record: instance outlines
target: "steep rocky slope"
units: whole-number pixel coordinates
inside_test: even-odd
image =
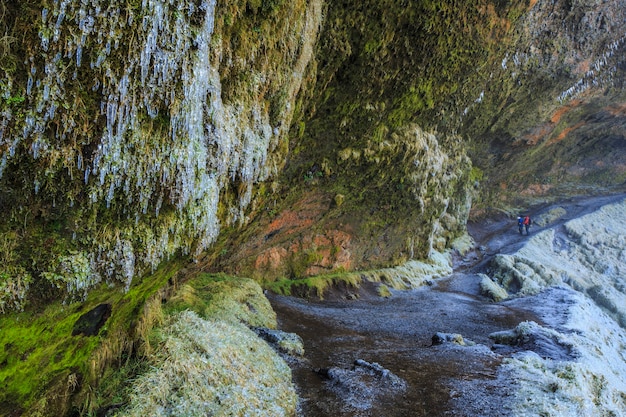
[[[511,41],[503,46],[501,61],[489,70],[489,77],[477,101],[469,110],[463,124],[463,131],[474,144],[472,154],[474,164],[485,172],[482,196],[491,204],[504,196],[527,202],[534,199],[601,191],[626,184],[626,172],[622,156],[626,143],[624,136],[624,70],[624,25],[626,10],[621,2],[585,1],[544,2],[538,1],[519,20],[511,32]]]

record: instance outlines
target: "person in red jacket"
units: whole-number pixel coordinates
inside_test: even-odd
[[[526,215],[524,218],[523,223],[526,233],[527,236],[529,233],[529,228],[532,223],[530,216]]]

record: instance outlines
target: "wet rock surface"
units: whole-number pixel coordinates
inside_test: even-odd
[[[106,322],[110,316],[112,311],[112,306],[109,304],[101,304],[81,316],[76,322],[73,327],[72,336],[80,335],[89,336],[93,336],[97,335],[100,329]]]
[[[342,402],[341,411],[345,413],[365,411],[374,408],[381,398],[393,398],[402,394],[406,389],[406,382],[401,378],[379,364],[356,359],[350,369],[335,367],[313,370],[323,378],[328,380],[325,385],[328,390],[337,396]]]
[[[505,301],[496,303],[481,293],[482,273],[489,270],[491,260],[495,254],[516,252],[527,237],[518,235],[514,218],[503,216],[477,224],[469,224],[470,232],[476,241],[476,250],[455,258],[455,273],[428,286],[408,291],[392,291],[392,297],[383,299],[365,291],[356,299],[348,300],[337,297],[330,301],[322,302],[272,295],[268,296],[278,316],[279,328],[303,337],[305,353],[304,360],[291,364],[300,399],[300,416],[310,417],[325,416],[494,416],[511,415],[511,399],[514,395],[516,383],[499,366],[504,359],[520,351],[533,352],[542,357],[569,358],[576,354],[571,347],[545,332],[545,338],[524,337],[524,326],[542,326],[549,315],[540,301]],[[365,384],[363,378],[353,385],[338,382],[346,379],[336,378],[334,383],[329,383],[328,372],[319,373],[320,369],[335,370],[339,375],[357,373],[354,363],[356,359],[377,364],[406,383],[405,390],[389,390],[382,384]],[[570,201],[564,204],[568,214],[532,229],[531,234],[548,227],[557,227],[565,221],[589,212],[620,197],[603,197],[594,199]],[[535,216],[554,208],[554,205],[536,208]],[[511,335],[510,343],[503,343],[506,335]]]

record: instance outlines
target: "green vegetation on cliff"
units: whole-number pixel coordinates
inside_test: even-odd
[[[0,245],[0,383],[4,385],[0,411],[16,409],[32,414],[57,415],[93,410],[132,399],[128,413],[142,413],[140,391],[154,378],[173,377],[167,398],[182,388],[176,368],[195,355],[206,360],[217,340],[199,336],[205,347],[189,349],[190,329],[218,328],[223,337],[246,338],[248,346],[279,368],[277,379],[264,382],[283,384],[288,376],[270,351],[255,340],[247,326],[271,326],[253,321],[258,312],[271,316],[255,282],[224,276],[204,276],[184,284],[174,298],[169,292],[178,282],[175,271],[192,258],[203,269],[246,276],[282,292],[315,289],[320,296],[329,284],[358,285],[361,271],[396,289],[408,278],[424,271],[415,259],[435,257],[463,233],[473,199],[483,208],[519,195],[523,200],[624,184],[625,117],[623,8],[614,1],[580,4],[568,1],[480,0],[476,2],[392,0],[324,3],[320,0],[132,1],[27,0],[18,2],[0,1]],[[111,305],[111,316],[96,336],[71,336],[72,327],[81,315],[103,304]],[[134,392],[121,390],[129,378],[142,375]],[[293,393],[287,388],[280,400],[292,409]],[[279,397],[257,395],[261,408]],[[218,382],[227,377],[217,368],[208,368]],[[445,262],[436,262],[432,269],[446,271]],[[161,367],[145,373],[147,363]]]
[[[281,278],[299,279],[320,273],[331,274],[339,269],[372,269],[397,265],[409,260],[427,257],[432,249],[441,250],[463,232],[472,197],[471,163],[466,154],[467,142],[457,132],[461,124],[463,112],[479,95],[482,80],[488,77],[481,68],[499,59],[498,45],[506,36],[512,25],[528,6],[526,2],[480,2],[472,4],[430,1],[421,2],[365,1],[357,4],[329,3],[315,56],[306,78],[312,80],[299,97],[291,130],[290,151],[285,172],[275,183],[280,196],[261,196],[259,207],[266,206],[266,212],[257,212],[257,220],[236,240],[218,267],[271,280]],[[294,210],[301,213],[301,220],[291,215]],[[347,238],[337,239],[337,233],[348,234]],[[263,242],[255,240],[254,235],[266,237]],[[317,199],[319,204],[309,204],[310,199]],[[312,223],[306,230],[300,225]]]
[[[0,207],[5,213],[0,223],[0,241],[5,262],[0,269],[0,309],[21,309],[29,298],[40,303],[50,299],[79,298],[101,282],[118,283],[128,290],[134,278],[153,271],[163,260],[180,254],[196,257],[213,243],[223,225],[244,224],[254,188],[278,172],[284,163],[293,105],[303,79],[292,71],[308,62],[321,16],[315,2],[209,2],[149,0],[142,2],[41,1],[1,2],[3,34],[0,55]]]
[[[78,412],[85,413],[109,402],[113,404],[127,382],[124,378],[116,381],[118,373],[142,366],[134,356],[149,349],[148,332],[160,320],[151,306],[160,304],[167,284],[179,271],[183,264],[179,261],[174,261],[134,284],[126,293],[102,284],[91,291],[85,300],[61,305],[58,301],[39,308],[31,306],[21,313],[7,313],[1,318],[0,346],[0,383],[3,388],[0,400],[0,414],[4,415],[17,412],[33,415],[64,415]],[[76,321],[99,305],[110,305],[110,315],[93,336],[76,333]]]

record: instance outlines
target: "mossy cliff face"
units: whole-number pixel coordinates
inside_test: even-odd
[[[165,268],[178,268],[210,246],[224,225],[244,225],[255,187],[278,173],[284,164],[289,129],[304,70],[311,57],[321,19],[320,3],[312,1],[237,2],[148,0],[142,1],[38,1],[0,2],[0,209],[0,303],[2,343],[0,364],[0,414],[55,415],[84,413],[117,401],[121,388],[143,368],[149,345],[147,335],[158,321],[152,313],[166,297],[158,288],[176,286],[175,272],[149,274],[166,259]],[[72,325],[80,315],[99,304],[110,304],[111,316],[95,336],[72,336]]]
[[[224,250],[224,267],[270,279],[393,265],[444,247],[463,228],[471,199],[476,216],[489,207],[526,207],[537,202],[584,193],[609,192],[626,184],[624,156],[624,35],[621,29],[626,11],[618,1],[478,2],[471,4],[384,1],[353,4],[329,4],[315,59],[310,68],[315,86],[304,91],[292,130],[292,148],[284,176],[276,187],[292,197],[283,205],[270,198],[258,231],[245,234],[235,247]],[[414,123],[434,139],[429,143],[408,137]],[[431,166],[445,166],[427,182]],[[466,155],[472,159],[473,168],[467,162]]]
[[[101,281],[119,282],[128,289],[133,279],[176,253],[197,255],[211,246],[224,226],[238,227],[260,218],[261,228],[249,228],[241,237],[281,237],[281,231],[270,226],[273,216],[309,199],[318,199],[319,207],[306,224],[316,230],[284,239],[280,246],[262,245],[252,253],[229,251],[221,265],[253,274],[268,249],[288,255],[262,274],[294,276],[335,269],[386,266],[442,248],[463,229],[470,202],[469,186],[482,179],[481,205],[520,192],[529,198],[559,188],[623,184],[624,165],[616,149],[623,147],[622,52],[624,41],[618,30],[625,13],[617,2],[592,2],[480,1],[470,5],[429,1],[414,3],[393,1],[328,4],[317,2],[171,2],[159,0],[120,2],[33,1],[2,5],[4,32],[1,55],[0,204],[6,214],[0,226],[2,260],[1,309],[20,309],[27,297],[78,300]],[[314,269],[320,246],[344,260],[328,258]],[[478,167],[471,171],[467,151]]]
[[[626,10],[620,1],[562,1],[550,2],[534,1],[529,11],[521,16],[511,32],[511,39],[500,48],[501,57],[489,70],[490,78],[484,82],[479,101],[470,106],[461,132],[473,141],[471,158],[483,175],[481,199],[474,201],[478,209],[505,202],[526,206],[532,202],[583,193],[606,192],[626,184],[626,166],[623,156],[626,145],[624,134],[625,112],[624,67],[624,37],[623,24],[626,17]]]
[[[0,267],[0,309],[20,308],[29,296],[76,299],[101,281],[118,282],[128,289],[134,277],[154,269],[164,259],[180,253],[197,256],[214,241],[223,225],[244,223],[255,185],[277,174],[284,164],[295,98],[303,81],[300,73],[310,60],[322,12],[318,2],[236,2],[147,0],[143,1],[61,1],[2,2],[3,47],[0,64],[0,205],[5,214],[0,225],[4,264]]]
[[[290,278],[345,270],[385,267],[399,264],[413,258],[427,258],[432,250],[443,250],[453,238],[463,232],[471,201],[473,178],[470,162],[466,154],[467,143],[459,133],[464,110],[479,95],[484,66],[497,60],[499,43],[506,39],[517,18],[527,10],[527,2],[433,2],[365,1],[327,4],[326,16],[310,71],[314,84],[302,92],[292,130],[291,150],[285,172],[275,186],[287,199],[268,198],[257,231],[244,234],[236,244],[224,250],[218,266],[238,273],[255,274],[263,279]]]
[[[224,270],[266,281],[397,265],[444,249],[464,228],[472,202],[480,208],[511,202],[520,194],[523,202],[625,183],[624,142],[624,6],[618,1],[479,0],[474,2],[379,0],[333,2],[311,1],[119,0],[31,0],[0,3],[0,252],[0,307],[2,326],[15,324],[20,344],[4,338],[4,356],[0,363],[3,409],[54,415],[89,409],[118,400],[112,390],[142,371],[142,358],[149,357],[149,331],[160,319],[152,313],[168,297],[158,288],[177,285],[174,271],[146,275],[166,260],[165,271],[193,258],[202,268]],[[80,311],[103,303],[111,305],[111,320],[94,339],[71,339],[68,330]],[[45,333],[47,322],[59,322],[52,341],[22,336]],[[128,368],[113,377],[107,373],[112,365]],[[20,378],[41,367],[43,378]],[[118,379],[116,384],[102,385],[101,374]]]

